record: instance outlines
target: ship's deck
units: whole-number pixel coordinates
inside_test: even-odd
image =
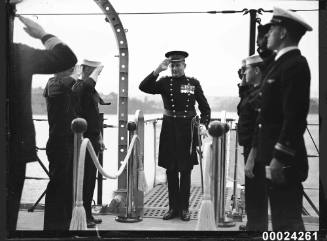
[[[142,221],[133,223],[123,223],[115,221],[116,216],[111,214],[99,215],[101,214],[94,214],[103,220],[102,224],[96,226],[96,228],[91,230],[129,230],[166,231],[195,231],[198,219],[198,213],[201,203],[202,195],[200,186],[192,186],[191,191],[190,204],[191,220],[187,222],[183,221],[178,217],[171,220],[163,220],[162,217],[164,213],[168,210],[167,190],[167,186],[163,184],[164,185],[158,185],[145,196],[144,203],[144,216]],[[28,212],[27,208],[22,208],[19,214],[19,218],[17,228],[19,230],[43,230],[43,218],[44,212],[42,208],[35,209],[34,212]],[[311,231],[318,231],[319,229],[318,217],[304,216],[306,230]],[[231,227],[217,227],[217,231],[238,231],[240,225],[244,225],[246,222],[246,218],[243,218],[242,222],[235,222],[235,226]]]

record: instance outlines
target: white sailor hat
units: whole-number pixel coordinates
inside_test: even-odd
[[[274,7],[273,12],[273,16],[270,22],[271,25],[281,25],[287,28],[295,30],[303,33],[304,35],[305,31],[312,31],[312,28],[301,16],[294,12],[277,7]]]
[[[246,59],[242,59],[242,67],[245,67],[246,65]]]
[[[81,65],[84,65],[92,67],[97,67],[101,65],[101,62],[96,61],[92,61],[85,59],[84,59]]]
[[[245,60],[245,64],[246,66],[251,65],[253,65],[258,64],[263,62],[262,58],[258,55],[252,55],[248,57]]]

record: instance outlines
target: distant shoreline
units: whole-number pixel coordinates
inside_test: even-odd
[[[134,114],[136,110],[140,109],[145,114],[158,114],[162,113],[163,108],[162,101],[156,101],[145,95],[144,99],[136,98],[129,98],[128,107],[129,114]],[[212,112],[219,112],[223,111],[232,112],[237,112],[237,105],[240,100],[238,96],[226,97],[218,97],[208,97],[208,101],[211,108]],[[44,88],[32,88],[32,106],[33,114],[47,114],[45,98],[44,99],[43,94]],[[113,92],[107,95],[99,93],[105,102],[111,102],[111,105],[107,106],[100,107],[101,112],[105,114],[117,114],[117,101],[118,97],[117,93]],[[309,114],[319,114],[319,98],[311,98],[310,103],[310,109]]]

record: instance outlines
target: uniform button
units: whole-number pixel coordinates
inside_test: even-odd
[[[189,99],[187,99],[187,102],[189,102]]]
[[[174,90],[172,89],[171,87],[170,91]]]
[[[188,107],[188,105],[185,106]]]
[[[170,95],[171,96],[173,96],[172,92]]]
[[[261,128],[262,128],[262,124],[258,124],[258,127]]]
[[[174,103],[172,106],[173,107],[175,107]]]
[[[259,96],[262,96],[262,92],[259,92]]]
[[[186,118],[186,116],[183,117]]]
[[[187,113],[187,110],[185,110],[185,113]]]
[[[257,108],[259,109],[256,111],[261,112],[261,108]]]
[[[173,110],[174,113],[177,111]]]
[[[172,83],[169,85],[172,86]]]
[[[176,118],[176,115],[172,116],[175,118]]]
[[[190,93],[188,93],[188,96],[190,96]]]
[[[174,100],[175,99],[171,99],[172,103]]]

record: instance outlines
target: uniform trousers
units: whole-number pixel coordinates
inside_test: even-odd
[[[268,185],[268,191],[271,210],[271,217],[272,221],[273,231],[305,231],[304,224],[302,218],[302,213],[303,187],[301,182],[287,182],[282,185],[278,185],[270,183]]]
[[[191,181],[191,170],[180,171],[180,178],[179,175],[179,171],[175,169],[168,169],[166,170],[168,185],[169,207],[169,209],[178,210],[188,210],[189,206],[190,189]]]
[[[92,212],[91,207],[93,199],[94,192],[96,181],[96,177],[97,169],[94,164],[92,159],[88,151],[86,152],[85,161],[84,175],[83,192],[83,202],[86,214],[86,218],[88,219],[92,219]],[[89,136],[84,136],[89,138],[95,151],[96,155],[98,155],[100,150],[99,141],[99,136],[95,135],[96,136],[93,135]]]
[[[70,222],[72,214],[73,188],[73,138],[71,137],[51,138],[47,141],[46,151],[49,162],[49,166],[50,180],[47,187],[45,201],[44,224],[44,230],[69,230]]]
[[[264,231],[268,230],[268,201],[267,182],[265,176],[265,165],[259,162],[255,162],[254,171],[253,169],[254,177],[249,179],[246,175],[245,178],[245,206],[247,217],[247,222],[246,226],[247,230],[252,231]],[[245,164],[248,157],[250,151],[252,146],[244,146],[244,152]]]
[[[11,144],[9,148],[10,152],[9,153],[7,172],[7,227],[8,231],[15,231],[16,229],[17,222],[20,204],[21,196],[24,184],[26,167],[26,163],[18,149],[15,144]]]

